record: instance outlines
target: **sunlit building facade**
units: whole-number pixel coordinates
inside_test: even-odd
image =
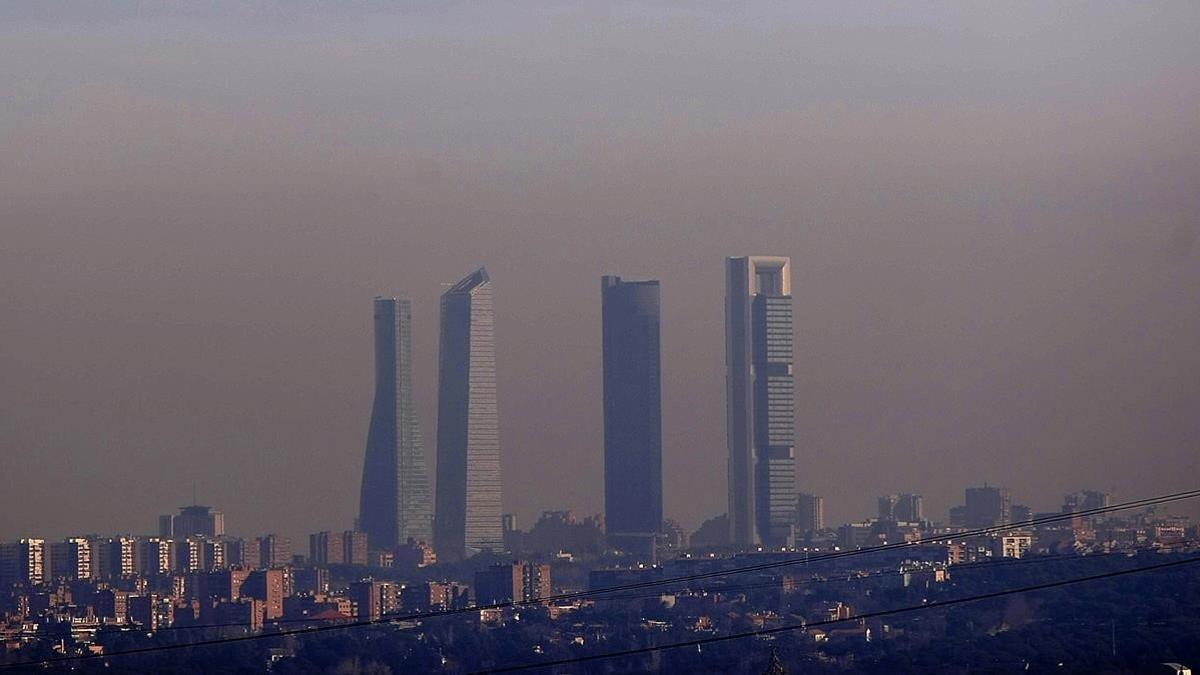
[[[726,330],[728,470],[730,542],[737,546],[783,546],[794,543],[794,520],[797,502],[794,429],[795,421],[793,309],[790,284],[790,259],[785,257],[751,256],[727,258]]]
[[[438,410],[438,449],[434,547],[439,560],[458,560],[482,551],[501,551],[503,547],[499,423],[496,380],[494,313],[491,281],[485,269],[481,268],[448,289],[441,297]]]

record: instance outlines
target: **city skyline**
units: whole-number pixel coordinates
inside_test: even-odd
[[[802,535],[808,522],[824,522],[824,496],[795,492],[795,446],[782,446],[789,461],[783,471],[759,460],[758,445],[795,439],[786,415],[771,425],[774,413],[794,406],[791,282],[790,259],[780,256],[733,256],[725,258],[728,410],[731,417],[745,407],[743,430],[751,442],[738,448],[736,436],[729,437],[730,467],[736,450],[751,456],[754,476],[772,478],[792,470],[793,478],[784,489],[753,490],[741,498],[753,506],[754,528],[784,522]],[[602,337],[606,391],[626,405],[613,405],[605,395],[605,421],[616,431],[610,471],[607,437],[604,482],[624,511],[616,521],[641,522],[641,526],[607,530],[609,545],[636,552],[663,529],[646,526],[655,516],[662,524],[661,485],[660,297],[658,280],[631,281],[612,274],[601,276]],[[369,427],[359,516],[346,534],[370,535],[374,524],[361,517],[368,509],[368,485],[376,490],[371,499],[386,512],[393,506],[403,512],[405,495],[418,525],[402,528],[403,518],[391,520],[399,536],[375,533],[370,550],[392,550],[406,541],[434,542],[432,515],[421,532],[421,496],[428,498],[428,485],[421,486],[426,460],[414,403],[411,302],[406,298],[376,296],[374,303],[376,394]],[[487,441],[482,445],[484,486],[491,486],[498,446],[495,435],[494,313],[490,277],[483,266],[442,292],[440,356],[450,359],[442,373],[450,386],[441,404],[449,411],[451,447],[461,439],[455,429],[466,419],[467,437]],[[906,522],[943,522],[957,526],[986,527],[1024,520],[1035,515],[1031,508],[1013,503],[1013,490],[983,484],[965,488],[965,505],[949,507],[947,520],[924,520],[921,494],[906,493],[878,496],[878,520]],[[165,539],[225,539],[224,514],[205,505],[180,506],[180,514],[158,516],[158,537]],[[730,544],[735,547],[792,546],[790,533],[763,540],[761,534],[739,539],[730,518]],[[1091,508],[1110,504],[1111,493],[1086,489],[1063,497]],[[467,557],[483,551],[503,551],[496,534],[477,534],[462,537],[487,544],[463,547]],[[478,507],[485,502],[494,511],[496,500],[475,500],[475,523],[500,522]],[[93,533],[82,538],[24,537],[60,546],[97,536]],[[119,536],[138,535],[139,529],[108,529]],[[734,388],[735,370],[746,380],[740,392]],[[462,410],[482,412],[482,426]],[[193,563],[206,554],[194,544]],[[377,480],[390,473],[398,479],[390,484]],[[410,490],[398,489],[407,472]],[[264,538],[274,543],[279,535],[269,534]],[[447,506],[453,520],[457,506]],[[309,538],[332,534],[325,530]]]
[[[396,1],[11,2],[0,8],[0,550],[0,670],[147,673],[233,670],[305,673],[653,672],[657,673],[1184,672],[1200,663],[1200,75],[1200,3],[914,3],[508,0],[498,3]]]
[[[735,311],[749,313],[750,319],[746,325],[746,339],[739,345],[748,349],[748,356],[762,373],[782,365],[789,375],[792,371],[791,357],[784,358],[779,355],[792,353],[791,338],[795,327],[791,325],[792,299],[790,295],[790,259],[783,256],[734,256],[725,258],[727,318]],[[378,412],[394,403],[398,413],[408,411],[395,419],[408,418],[406,435],[397,435],[396,439],[410,445],[409,466],[421,465],[427,456],[424,452],[412,455],[412,443],[422,447],[420,430],[412,401],[414,397],[412,377],[411,334],[411,302],[406,298],[376,297],[374,301],[376,384],[376,398],[373,406],[367,444],[368,452],[376,444],[369,438],[383,418]],[[451,287],[441,295],[442,331],[451,338],[442,337],[439,355],[465,349],[470,356],[458,365],[477,363],[486,366],[481,390],[494,392],[495,364],[493,327],[495,322],[491,297],[491,280],[485,268],[481,267],[455,284],[442,284]],[[659,298],[657,280],[641,281],[627,281],[616,275],[602,275],[602,308],[612,289],[625,290],[630,297],[622,298],[625,312],[652,314],[654,327],[652,332],[657,340],[658,327],[657,314]],[[785,397],[772,400],[767,382],[751,376],[747,390],[751,392],[750,417],[763,417],[769,426],[768,411],[773,408],[793,406],[794,402]],[[775,520],[794,519],[797,489],[791,489],[771,510],[771,492],[767,490],[765,499],[751,491],[751,500],[757,513],[776,514]],[[466,382],[471,382],[469,375],[471,368],[450,368],[450,381],[459,383],[456,390],[442,405],[453,411],[461,407],[455,401],[462,392],[460,375],[468,374]],[[420,541],[434,541],[431,515],[430,525],[423,534],[419,529],[411,530],[393,542],[384,539],[382,546],[389,547],[402,543],[409,535]],[[493,398],[484,396],[484,400],[468,397],[468,405],[485,411],[484,418],[489,418],[498,409]],[[953,523],[955,508],[969,508],[972,493],[996,489],[987,487],[987,481],[982,481],[982,487],[967,488],[967,507],[946,508]],[[790,469],[771,471],[769,461],[765,464],[755,462],[755,472],[764,476],[779,475]],[[731,305],[732,289],[744,277],[746,282],[736,288],[748,298],[744,303]],[[476,535],[475,542],[500,542],[497,531],[487,536]],[[738,545],[752,546],[764,543],[760,536],[752,540],[734,541]],[[371,471],[364,461],[363,475],[364,487],[368,476],[377,478],[380,474]],[[136,528],[110,528],[102,531],[134,533],[141,532]],[[483,353],[476,353],[468,343],[482,339]],[[791,471],[795,472],[795,447],[790,447]],[[561,506],[574,507],[570,504],[546,504],[542,512]],[[489,466],[498,453],[492,453],[489,446],[486,453]],[[191,510],[212,508],[205,506],[180,507],[186,513]],[[984,522],[967,518],[967,524],[979,526]],[[769,317],[773,311],[775,325],[768,330]],[[785,540],[781,537],[772,540],[771,545],[780,545]],[[467,546],[468,555],[482,549]],[[733,409],[735,402],[732,397],[727,400],[727,406]],[[753,436],[757,434],[752,424],[746,431]],[[897,489],[920,489],[916,486],[898,486]],[[386,393],[391,386],[395,388],[394,397]],[[219,524],[223,514],[215,511],[215,516]],[[361,524],[361,515],[354,523],[356,530]],[[792,504],[792,509],[780,508],[783,503]],[[733,331],[733,326],[727,320],[726,331]],[[737,345],[728,342],[727,349],[737,349]],[[770,359],[766,356],[768,352],[779,352]],[[395,369],[394,377],[390,379],[386,374]],[[483,423],[489,429],[493,428],[494,422]],[[859,500],[866,500],[870,495],[861,495]],[[652,295],[647,295],[645,289],[653,289]],[[902,493],[901,497],[920,496]],[[163,518],[170,520],[172,516],[160,516],[160,522]],[[53,541],[53,537],[46,537],[47,544]],[[380,397],[380,387],[384,388],[384,396]],[[467,391],[477,384],[467,384]],[[68,532],[79,533],[83,530],[75,529]],[[780,358],[773,366],[770,360]],[[160,536],[171,536],[164,534],[160,525]],[[711,516],[723,515],[714,511]],[[659,513],[669,518],[660,508]],[[1012,489],[1004,488],[1007,495]],[[638,295],[636,301],[630,293]],[[508,512],[501,507],[499,513]],[[790,393],[794,384],[787,387]],[[792,431],[785,430],[785,436]],[[490,508],[496,510],[494,503]]]
[[[0,571],[6,640],[0,664],[15,667],[95,661],[99,668],[138,668],[138,655],[188,649],[170,657],[170,667],[209,671],[213,658],[304,664],[300,672],[326,671],[331,660],[357,664],[363,653],[348,628],[366,630],[375,623],[407,620],[413,625],[387,637],[420,648],[444,618],[454,622],[421,657],[404,648],[379,656],[408,670],[448,670],[465,661],[486,666],[500,651],[480,652],[479,637],[500,635],[547,666],[559,662],[541,644],[576,647],[581,616],[601,650],[584,658],[630,656],[629,649],[607,654],[604,636],[635,638],[649,651],[667,650],[671,626],[691,627],[683,646],[694,646],[697,627],[706,642],[731,642],[720,672],[743,671],[760,632],[736,633],[717,622],[752,618],[785,606],[784,616],[807,619],[786,627],[766,627],[778,640],[795,639],[825,653],[824,662],[856,673],[867,658],[882,664],[877,645],[861,652],[864,637],[876,633],[901,658],[889,671],[932,648],[956,659],[994,665],[997,658],[962,649],[961,623],[967,623],[993,654],[1013,655],[1008,645],[986,641],[992,625],[1005,625],[1007,614],[977,603],[954,608],[957,621],[918,623],[900,615],[917,610],[946,611],[943,605],[1029,593],[1127,575],[1132,583],[1151,571],[1196,564],[1200,530],[1188,518],[1172,515],[1161,507],[1200,496],[1200,489],[1113,503],[1109,493],[1087,489],[1063,496],[1061,511],[1031,515],[1004,487],[968,486],[955,523],[912,522],[920,510],[919,494],[880,496],[879,517],[805,533],[804,546],[783,550],[694,541],[671,526],[657,544],[658,564],[645,564],[604,546],[601,522],[552,511],[502,554],[446,564],[425,544],[412,542],[387,550],[372,549],[364,532],[316,532],[309,536],[309,555],[295,555],[289,539],[270,534],[250,540],[216,534],[159,537],[81,536],[58,541],[35,538],[0,542]],[[1185,609],[1198,577],[1188,574],[1131,589],[1119,600],[1106,593],[1070,593],[1042,605],[1059,608],[1064,600],[1103,598],[1105,609],[1067,610],[1066,615],[1143,611],[1172,600]],[[1192,624],[1178,616],[1174,622],[1156,621],[1162,642],[1121,650],[1124,661],[1145,664],[1160,661],[1164,643],[1194,661],[1195,642],[1182,634]],[[1010,627],[1038,641],[1050,630],[1081,645],[1096,644],[1040,620]],[[625,590],[654,588],[655,619],[630,611]],[[1103,645],[1069,656],[1072,665],[1117,659]],[[1061,648],[1041,646],[1026,657],[1064,666]],[[1015,584],[998,593],[974,574],[998,572]],[[314,648],[307,632],[324,627],[340,631]],[[535,632],[495,631],[497,627],[515,628],[527,616],[537,617]],[[261,641],[260,649],[220,652],[223,643]],[[695,670],[684,663],[648,664],[663,673]],[[181,507],[180,519],[205,516],[209,507]],[[217,627],[240,629],[221,638],[199,632]],[[726,584],[716,580],[740,578],[753,571],[754,584]],[[265,641],[294,634],[286,651]],[[808,515],[799,520],[820,520],[820,497]],[[181,529],[214,529],[211,519]],[[846,623],[836,638],[827,625]],[[1083,576],[1086,565],[1105,573]],[[939,656],[924,658],[929,664],[948,661]],[[821,630],[816,643],[805,629]]]
[[[726,265],[726,294],[727,318],[733,310],[731,288],[735,285],[734,278],[746,277],[746,283],[739,287],[739,292],[746,291],[748,301],[738,306],[737,311],[747,311],[751,317],[744,347],[749,349],[749,356],[764,373],[771,367],[766,357],[767,351],[791,353],[791,331],[796,330],[791,324],[790,259],[782,256],[732,256],[724,258]],[[412,402],[414,398],[412,377],[411,334],[411,302],[406,298],[375,297],[375,310],[376,398],[373,406],[367,444],[368,454],[375,444],[370,438],[382,416],[378,415],[381,405],[387,407],[389,398],[386,394],[389,384],[394,386],[396,395],[389,400],[395,402],[397,412],[408,411],[395,419],[407,418],[406,435],[397,435],[396,439],[408,445],[410,450],[408,461],[410,467],[422,465],[428,456],[425,452],[412,453],[414,439],[416,448],[423,447],[419,422]],[[446,353],[456,349],[467,348],[462,340],[483,340],[484,354],[468,357],[467,362],[481,363],[489,367],[484,375],[485,385],[481,389],[495,391],[494,386],[485,383],[495,381],[494,335],[491,328],[495,322],[491,301],[491,280],[485,268],[481,267],[455,284],[442,284],[451,287],[442,293],[442,331],[446,332],[446,326],[454,326],[449,332],[454,335],[449,341],[443,336],[439,353],[449,345],[453,345]],[[599,304],[603,307],[610,291],[614,289],[626,291],[623,311],[653,315],[653,335],[657,340],[658,280],[640,281],[627,281],[616,275],[602,275],[602,300]],[[795,402],[779,399],[772,402],[767,381],[751,378],[751,396],[750,413],[752,417],[764,416],[771,407],[792,406]],[[434,541],[433,525],[434,519],[432,514],[424,534],[418,528],[409,530],[393,542],[384,539],[382,546],[389,547],[402,543],[409,535],[419,541]],[[792,509],[775,508],[776,520],[781,521],[785,511],[792,520],[795,513],[795,499],[800,493],[800,488],[793,488],[789,495],[786,490],[784,498],[775,501],[792,504]],[[756,512],[772,513],[770,491],[764,499],[751,493]],[[987,481],[981,481],[982,487],[967,488],[968,507],[947,507],[951,523],[955,517],[955,508],[969,508],[972,493],[995,489],[987,487]],[[492,400],[473,399],[473,405],[486,411],[485,417],[489,417],[497,408]],[[769,338],[767,333],[768,313],[785,311],[787,316],[777,316]],[[496,532],[486,536],[476,535],[475,542],[500,542],[498,526]],[[756,473],[769,477],[772,473],[769,464],[756,463]],[[735,545],[758,545],[763,543],[760,537],[739,542],[733,537]],[[363,475],[365,491],[368,475],[377,478],[379,474],[369,471],[369,466],[364,462]],[[355,528],[369,533],[368,527],[360,527],[363,508],[360,500],[360,515],[354,522]],[[134,533],[141,532],[136,528],[110,528],[104,531]],[[777,362],[786,366],[787,373],[793,373],[791,361],[785,359]],[[791,447],[791,470],[795,476],[795,448]],[[191,510],[212,508],[204,506],[180,507],[185,513]],[[472,327],[472,321],[482,319],[483,330]],[[499,458],[499,453],[492,454],[490,448],[487,452],[489,467],[492,458]],[[542,511],[560,506],[573,507],[570,503],[565,505],[547,504]],[[452,410],[459,407],[457,403],[438,403]],[[983,521],[968,519],[967,524],[979,526]],[[760,292],[759,284],[766,284],[771,290]],[[897,486],[897,489],[919,489],[919,486]],[[477,552],[479,548],[468,546],[466,550],[470,554]],[[780,321],[786,322],[789,326],[780,333]],[[772,545],[780,545],[784,540],[780,538],[772,540]],[[395,378],[389,379],[386,375],[394,367]],[[221,512],[214,512],[218,523],[222,522]],[[728,398],[727,407],[734,407],[734,398]],[[450,376],[452,381],[458,381],[459,371]],[[901,494],[901,498],[915,496],[919,501],[920,495]],[[453,318],[447,321],[447,307],[451,307],[450,314]],[[768,351],[766,343],[770,340],[775,342]],[[380,387],[384,388],[385,397],[380,397]],[[645,292],[648,288],[653,289],[652,297]],[[670,518],[660,507],[658,513]],[[727,349],[737,348],[731,343],[727,343]],[[493,422],[486,422],[485,427],[492,428]],[[395,357],[389,357],[390,350],[395,350]],[[733,329],[727,320],[726,331]],[[1010,488],[1003,488],[1006,494],[1012,493]],[[46,537],[47,546],[54,537]],[[754,436],[754,426],[747,430]],[[860,495],[860,502],[870,496]],[[79,533],[83,530],[75,529],[68,532]],[[508,513],[507,509],[500,508],[500,513]],[[161,516],[159,520],[171,518],[171,516]],[[163,533],[160,525],[160,536],[170,536]],[[711,516],[723,515],[714,511]],[[773,310],[767,306],[773,302]],[[880,509],[884,497],[880,497]],[[469,367],[462,372],[470,373]],[[783,473],[776,469],[775,475]],[[398,466],[398,477],[402,472]],[[386,376],[379,379],[381,372]],[[1006,504],[1012,498],[1006,497]],[[465,326],[466,332],[459,330]],[[442,400],[440,392],[437,399]]]
[[[874,512],[876,496],[918,491],[934,515],[960,503],[962,484],[1007,485],[1035,502],[1088,485],[1129,497],[1180,488],[1198,469],[1200,389],[1200,186],[1196,6],[918,5],[895,11],[821,3],[558,6],[521,2],[498,4],[416,3],[339,8],[309,3],[261,6],[5,3],[0,12],[6,56],[0,79],[13,104],[0,109],[0,375],[0,446],[6,478],[0,539],[151,528],[153,516],[189,501],[192,485],[241,532],[345,530],[356,515],[373,372],[370,298],[403,291],[412,299],[415,396],[431,457],[437,409],[438,286],[484,264],[501,289],[495,319],[504,509],[531,523],[544,508],[599,513],[604,508],[601,316],[595,282],[603,273],[662,281],[663,511],[689,530],[727,509],[723,310],[724,256],[763,252],[792,258],[801,491],[823,495],[830,523]]]

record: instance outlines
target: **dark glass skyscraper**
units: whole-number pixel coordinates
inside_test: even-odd
[[[375,394],[368,435],[361,490],[358,528],[368,533],[369,546],[374,549],[392,548],[410,538],[429,542],[431,536],[431,511],[428,476],[422,437],[416,414],[412,378],[411,304],[407,299],[380,298],[374,300],[375,352]]]
[[[656,536],[662,528],[662,458],[660,324],[660,288],[657,280],[630,282],[615,276],[603,276],[602,281],[602,324],[605,487],[605,521],[610,545],[630,552],[652,553]]]
[[[726,335],[727,355],[727,426],[729,457],[729,515],[731,543],[741,546],[784,546],[792,536],[796,505],[794,428],[793,311],[790,289],[790,260],[785,257],[750,256],[727,259]]]
[[[457,560],[483,550],[503,551],[499,428],[497,399],[492,285],[485,269],[481,268],[447,290],[441,297],[437,482],[434,545],[439,560]]]

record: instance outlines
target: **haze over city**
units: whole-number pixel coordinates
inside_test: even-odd
[[[1125,499],[1191,488],[1200,470],[1200,83],[1199,4],[937,6],[893,12],[828,3],[815,6],[637,3],[604,9],[552,3],[363,3],[353,12],[292,3],[138,10],[51,3],[0,6],[0,307],[0,539],[153,529],[152,517],[198,498],[221,509],[231,532],[345,530],[355,517],[372,393],[372,297],[404,294],[413,301],[415,397],[427,439],[436,428],[438,298],[447,285],[485,264],[494,283],[504,509],[530,522],[542,509],[603,510],[600,275],[661,279],[665,514],[691,529],[726,510],[724,257],[789,255],[795,316],[797,486],[822,495],[834,523],[872,512],[876,495],[915,490],[940,518],[970,484],[1005,485],[1036,510],[1056,509],[1061,494],[1096,486]]]

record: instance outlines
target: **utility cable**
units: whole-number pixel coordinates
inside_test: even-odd
[[[1200,488],[1135,500],[1108,506],[1040,517],[1018,522],[920,538],[912,541],[899,542],[799,558],[791,558],[720,570],[621,584],[605,588],[570,592],[524,601],[503,602],[400,616],[389,616],[376,619],[354,621],[336,620],[332,623],[273,632],[209,639],[166,645],[153,645],[103,654],[82,654],[42,660],[0,664],[0,670],[11,668],[78,661],[271,638],[434,618],[485,610],[534,605],[577,599],[608,593],[780,568],[788,566],[843,558],[949,540],[970,538],[1005,531],[1018,530],[1032,526],[1200,497]],[[199,629],[219,626],[195,626]]]
[[[1191,557],[1186,559],[1153,565],[1104,573],[992,592],[948,600],[864,613],[842,619],[833,619],[743,632],[720,636],[714,636],[662,645],[658,645],[535,663],[530,663],[475,671],[474,675],[512,672],[630,656],[671,649],[690,647],[754,637],[835,625],[852,621],[857,621],[941,608],[1094,581],[1160,570],[1198,563],[1200,557]]]

